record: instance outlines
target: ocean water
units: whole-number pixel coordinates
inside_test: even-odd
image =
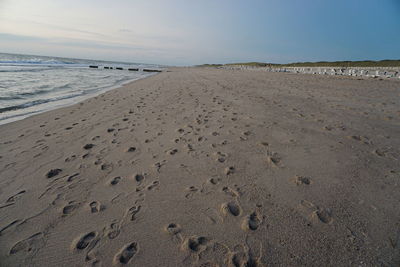
[[[0,53],[0,124],[3,124],[56,108],[73,104],[116,87],[118,87],[131,81],[146,77],[154,74],[141,71],[144,68],[152,68],[161,69],[162,66],[146,64],[113,62],[41,56],[10,54]],[[128,71],[127,68],[139,68],[139,71]],[[89,65],[98,65],[98,69],[89,68]],[[104,69],[104,66],[109,66],[115,69]],[[116,70],[115,67],[122,67],[124,70]]]

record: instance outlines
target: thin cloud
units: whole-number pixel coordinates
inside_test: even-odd
[[[119,32],[131,33],[132,31],[128,29],[119,29]]]
[[[13,23],[17,22],[21,23],[32,24],[43,26],[45,26],[47,28],[64,31],[72,33],[81,33],[98,37],[107,37],[107,35],[97,32],[90,31],[73,28],[46,23],[30,20],[15,20],[13,19],[1,18],[1,20],[6,21]]]
[[[0,33],[0,39],[2,39],[4,41],[35,41],[42,42],[47,40],[46,38],[38,37],[35,36],[21,35],[6,33]]]

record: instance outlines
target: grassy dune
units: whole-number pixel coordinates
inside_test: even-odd
[[[241,65],[257,67],[400,67],[400,60],[389,60],[373,61],[368,60],[364,61],[339,61],[329,62],[325,61],[315,62],[300,62],[285,64],[266,63],[258,62],[235,63],[225,64],[205,64],[199,66],[206,67],[217,67],[224,66]]]

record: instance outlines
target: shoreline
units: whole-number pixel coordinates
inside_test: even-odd
[[[93,93],[89,93],[84,95],[60,100],[56,101],[51,101],[48,103],[41,104],[39,105],[53,104],[51,105],[46,105],[49,107],[39,110],[33,110],[27,113],[29,114],[24,113],[21,115],[10,115],[4,119],[0,120],[0,126],[16,121],[22,120],[39,114],[57,109],[77,104],[85,100],[102,94],[108,91],[113,90],[126,85],[130,83],[138,80],[147,78],[152,76],[156,74],[150,74],[149,76],[141,78],[135,78],[131,80],[126,81],[120,84],[115,85],[108,88],[104,88],[97,91]],[[32,106],[21,109],[15,110],[16,111],[21,111],[27,109],[33,108],[37,108],[37,106]],[[10,111],[6,111],[5,113],[10,113]]]
[[[400,262],[398,224],[400,213],[399,167],[400,85],[397,81],[322,75],[298,75],[282,73],[199,68],[170,68],[164,72],[134,81],[72,105],[56,109],[0,126],[0,262],[6,266],[131,266],[228,266],[251,264],[258,266],[351,265],[395,265]]]

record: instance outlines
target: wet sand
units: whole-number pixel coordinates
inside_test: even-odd
[[[398,266],[400,260],[400,81],[374,79],[198,68],[176,68],[113,90],[72,106],[40,114],[23,120],[0,126],[0,266],[305,266]]]

